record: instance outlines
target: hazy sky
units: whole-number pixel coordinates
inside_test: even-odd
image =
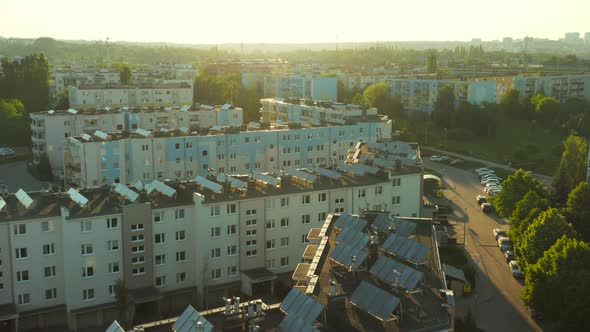
[[[341,41],[469,40],[476,38],[491,40],[508,36],[519,38],[530,36],[556,39],[562,37],[564,32],[590,32],[590,0],[403,0],[300,0],[294,1],[272,0],[18,0],[3,1],[0,13],[0,37],[37,37],[44,36],[62,39],[80,39],[91,40],[104,39],[134,41],[163,41],[183,43],[272,42],[335,42],[337,37]]]

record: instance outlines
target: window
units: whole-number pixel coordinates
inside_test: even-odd
[[[115,295],[115,285],[109,285],[108,288],[108,295],[112,297],[116,296]]]
[[[289,237],[281,237],[281,247],[287,247],[289,244]]]
[[[326,212],[321,212],[319,213],[318,214],[318,222],[322,222],[325,221],[327,215]]]
[[[281,217],[280,223],[280,227],[285,228],[283,227],[288,227],[289,223],[289,217],[283,217],[282,219]]]
[[[318,201],[321,202],[325,202],[327,199],[327,194],[325,193],[319,193],[318,196]]]
[[[161,212],[154,212],[153,216],[153,220],[155,224],[156,223],[160,222],[164,220],[164,211],[159,211]]]
[[[180,252],[176,252],[176,261],[178,262],[182,262],[186,261],[186,252],[184,251],[178,251]]]
[[[227,247],[227,255],[229,256],[233,256],[237,254],[237,246],[235,245],[231,245]]]
[[[94,267],[92,266],[87,266],[82,268],[82,277],[85,278],[93,277],[94,275]]]
[[[185,210],[183,209],[176,209],[175,212],[175,219],[178,220],[183,220],[185,217]]]
[[[246,220],[246,225],[247,227],[256,226],[257,222],[257,220],[255,219],[248,219],[250,220]]]
[[[138,245],[140,246],[133,246],[131,249],[132,253],[140,253],[144,252],[144,246],[142,245]]]
[[[175,143],[175,148],[176,150],[180,150],[180,143]]]
[[[51,288],[53,289],[49,289],[45,290],[45,296],[46,300],[52,300],[57,298],[57,289],[55,288]]]
[[[401,184],[401,178],[393,178],[392,182],[392,186],[400,186]]]
[[[202,156],[207,156],[208,155],[208,151],[207,150],[203,150],[202,152]]]
[[[344,207],[336,207],[334,212],[337,213],[343,213],[344,211]]]
[[[118,273],[120,271],[119,264],[118,262],[108,263],[108,272],[111,273]]]
[[[400,196],[392,196],[392,204],[395,205],[399,205],[400,203]]]
[[[227,272],[228,276],[233,276],[237,275],[237,267],[235,266],[228,266],[227,268]]]
[[[265,261],[265,267],[268,269],[274,269],[275,267],[275,259],[270,259]]]
[[[46,266],[48,267],[44,267],[44,277],[47,278],[55,277],[56,275],[56,266]]]
[[[267,240],[266,243],[266,249],[274,249],[275,247],[275,239],[270,239],[272,240]]]
[[[248,209],[250,210],[246,210],[246,215],[256,215],[257,212],[256,209]]]
[[[42,227],[42,232],[53,232],[54,228],[54,224],[53,221],[43,221],[41,225]]]
[[[301,243],[308,243],[309,241],[307,237],[307,234],[302,234],[301,237]]]
[[[247,240],[246,242],[246,246],[250,247],[252,246],[256,246],[257,242],[257,240]]]
[[[306,214],[302,215],[302,224],[308,224],[310,223],[310,219],[311,219],[309,214]]]
[[[246,255],[247,257],[256,256],[257,252],[257,250],[253,249],[254,250],[250,250],[246,251]]]
[[[246,232],[246,236],[256,236],[256,229],[252,229],[254,230],[247,230]]]
[[[15,224],[13,230],[14,228],[14,235],[25,235],[26,233],[26,224]]]
[[[237,213],[237,205],[235,204],[228,204],[226,208],[227,210],[227,214],[233,214]]]
[[[344,204],[344,198],[338,198],[336,199],[335,200],[335,204]]]
[[[379,185],[380,186],[376,186],[375,189],[375,195],[381,195],[383,191],[383,187]]]
[[[281,197],[281,202],[280,206],[283,207],[288,207],[289,205],[289,198],[287,197],[283,197],[282,199]]]
[[[215,248],[211,249],[211,258],[213,259],[222,257],[221,256],[221,249],[219,248]]]
[[[29,272],[28,270],[24,270],[22,271],[17,271],[17,282],[25,282],[29,281]]]
[[[165,242],[165,233],[159,233],[154,235],[154,243],[157,244],[161,244]]]
[[[155,283],[156,287],[160,287],[165,286],[166,282],[166,276],[157,276],[155,279]]]
[[[107,243],[107,247],[108,251],[115,251],[119,250],[119,245],[118,240],[108,240]]]
[[[140,242],[144,241],[144,234],[140,234],[136,235],[132,235],[131,239],[133,243],[134,242]]]
[[[166,261],[166,257],[165,254],[160,254],[162,255],[156,255],[155,258],[155,265],[164,265]]]
[[[179,231],[178,230],[175,234],[176,241],[181,241],[185,240],[185,231],[183,230]]]
[[[310,195],[302,195],[302,205],[304,205],[309,204],[311,200]]]
[[[214,268],[211,272],[211,278],[212,280],[216,280],[221,278],[221,269],[219,268],[215,269]]]
[[[132,257],[131,262],[133,264],[139,264],[144,263],[145,259],[144,256],[135,256],[137,257]]]
[[[83,290],[83,296],[82,296],[84,301],[93,300],[95,298],[94,289],[87,289]]]
[[[110,229],[117,228],[118,226],[118,219],[116,218],[107,218],[107,228]]]
[[[266,221],[266,229],[274,229],[275,227],[275,220],[273,219],[271,219]]]
[[[220,206],[212,206],[210,209],[210,215],[213,216],[219,216],[220,214]]]
[[[137,275],[141,275],[145,274],[145,267],[141,266],[132,269],[132,275],[136,276]]]
[[[213,238],[220,237],[221,235],[221,229],[218,225],[218,227],[212,227],[210,230],[212,239]]]
[[[83,221],[80,223],[81,231],[82,232],[88,232],[92,231],[92,225],[91,221],[87,220],[89,221]]]
[[[42,246],[43,254],[44,255],[50,255],[55,254],[55,247],[54,243],[50,243],[52,244],[45,244]]]
[[[81,254],[84,255],[92,255],[93,253],[93,245],[91,244],[82,244],[81,247]]]
[[[19,294],[18,297],[18,304],[21,305],[25,305],[30,304],[31,299],[29,293],[25,293],[23,294]]]
[[[283,257],[281,257],[280,260],[280,266],[283,267],[289,266],[289,257],[287,256]]]
[[[140,231],[144,230],[144,225],[142,224],[134,224],[132,225],[131,226],[131,231]]]
[[[237,225],[228,225],[227,228],[227,235],[233,235],[237,233]]]
[[[363,189],[359,189],[358,194],[359,199],[361,197],[366,197],[366,192],[365,188],[361,188]]]

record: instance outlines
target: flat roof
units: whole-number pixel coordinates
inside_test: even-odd
[[[120,84],[84,84],[79,86],[78,89],[83,90],[96,90],[119,89],[180,89],[178,88],[187,89],[192,89],[191,85],[187,83],[143,83],[139,84],[130,84],[126,85]]]

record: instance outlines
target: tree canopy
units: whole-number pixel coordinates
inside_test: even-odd
[[[586,242],[590,242],[590,183],[582,182],[571,191],[568,197],[567,206],[565,210],[566,217],[571,222],[573,227],[581,236]]]
[[[132,69],[130,65],[126,63],[122,63],[124,64],[120,64],[116,67],[119,72],[120,76],[120,83],[123,84],[131,84],[133,75]]]
[[[28,114],[33,112],[46,111],[49,104],[49,64],[47,58],[42,54],[31,54],[19,61],[6,58],[2,59],[0,75],[0,99],[6,99],[15,98],[21,100],[24,106],[25,112]]]
[[[19,146],[27,143],[29,139],[29,127],[28,118],[25,113],[24,105],[19,99],[0,99],[0,143]]]
[[[502,183],[502,190],[495,196],[494,201],[496,210],[500,216],[510,216],[514,211],[518,202],[530,191],[535,191],[540,197],[547,197],[547,192],[542,183],[530,174],[521,169],[519,170],[505,179]]]
[[[586,174],[588,150],[588,142],[583,138],[571,133],[564,143],[564,149],[559,167],[553,179],[553,184],[552,199],[554,203],[559,206],[565,205],[569,194],[578,184],[586,179]]]
[[[590,274],[590,248],[587,243],[562,236],[554,245],[550,247],[536,263],[528,266],[526,270],[526,280],[522,293],[522,298],[524,302],[547,317],[560,323],[562,330],[569,331],[579,330],[582,326],[590,326]]]
[[[548,209],[549,205],[548,199],[540,196],[536,191],[531,190],[518,202],[510,218],[510,228],[508,234],[511,240],[513,241],[515,249],[519,252],[521,251],[520,246],[521,240],[529,225],[544,211]]]
[[[435,124],[441,128],[449,128],[451,124],[452,115],[455,105],[455,97],[454,92],[452,87],[448,85],[445,85],[439,89],[437,98],[434,104],[434,108],[432,114],[432,118]]]

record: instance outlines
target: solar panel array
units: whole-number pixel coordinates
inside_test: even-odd
[[[247,183],[243,181],[237,179],[228,175],[223,174],[225,173],[222,173],[218,174],[217,179],[218,181],[223,182],[229,181],[232,187],[239,190],[246,190],[247,188]]]
[[[114,191],[123,196],[127,198],[129,201],[134,202],[138,199],[139,195],[139,194],[130,189],[126,186],[120,183],[118,183],[115,187]]]
[[[252,177],[258,181],[263,182],[263,183],[278,187],[280,184],[280,179],[271,176],[266,174],[261,173],[257,171],[253,171],[252,173]]]
[[[230,109],[232,105],[230,104],[224,104],[221,108],[222,110],[226,110]]]
[[[146,129],[137,128],[135,132],[140,135],[145,137],[149,137],[151,133],[149,130],[144,130]]]
[[[146,186],[146,190],[148,195],[154,190],[155,190],[169,197],[173,197],[176,192],[176,190],[157,180],[153,180],[152,183],[151,183]]]
[[[0,212],[6,205],[6,204],[5,200],[1,197],[0,198]]]
[[[169,129],[167,128],[162,127],[161,129],[160,127],[160,131],[164,133],[168,133],[169,131]]]
[[[368,244],[369,240],[369,235],[362,233],[358,233],[366,235],[363,237],[359,237],[354,244],[350,244],[340,243],[334,248],[330,254],[330,258],[336,262],[349,269],[351,269],[360,266],[364,262],[368,255],[364,250],[364,247]],[[354,256],[354,262],[352,261]]]
[[[308,173],[294,168],[291,168],[286,171],[287,174],[310,183],[314,183],[317,179],[317,176]]]
[[[376,317],[381,320],[386,321],[390,319],[395,309],[400,302],[400,299],[386,291],[371,284],[363,280],[354,292],[350,298],[351,303],[360,309]]]
[[[185,310],[178,318],[172,326],[172,330],[178,332],[210,332],[214,331],[213,325],[207,320],[197,311],[190,305]],[[197,328],[198,323],[200,323],[200,329]]]
[[[339,229],[343,230],[347,228],[352,228],[360,232],[365,228],[368,222],[367,220],[359,218],[358,216],[353,216],[347,213],[342,213],[335,222],[334,226]]]
[[[116,320],[104,331],[107,332],[125,332],[125,331]]]
[[[81,138],[85,140],[85,141],[89,141],[93,138],[88,134],[85,133],[81,134]]]
[[[413,291],[420,280],[421,280],[423,273],[415,269],[393,259],[383,256],[379,256],[377,260],[371,268],[369,272],[373,275],[395,287],[404,289],[408,291]]]
[[[395,165],[395,161],[393,160],[384,159],[380,158],[373,158],[373,164],[382,167],[392,167]]]
[[[331,119],[327,119],[327,122],[339,124],[343,125],[346,124],[346,120],[337,118],[329,118]]]
[[[306,331],[313,326],[313,322],[319,317],[323,309],[323,305],[305,294],[296,288],[292,288],[280,305],[280,310],[284,312],[287,316],[283,321],[287,320],[282,328],[280,326],[278,330],[285,331],[299,331],[296,326],[304,327]]]
[[[190,110],[191,106],[189,105],[185,105],[181,107],[180,110],[181,112],[185,112],[189,110]]]
[[[88,202],[88,199],[81,194],[76,190],[74,188],[70,188],[67,192],[71,200],[75,202],[79,205],[81,206],[85,206]]]
[[[138,180],[133,186],[138,190],[143,190],[144,188],[144,184],[142,180]]]
[[[25,208],[29,208],[32,205],[33,201],[33,200],[24,190],[20,189],[16,192],[15,196],[19,201]]]
[[[301,332],[319,332],[319,330],[313,328],[313,324],[307,324],[297,316],[293,315],[287,315],[281,322],[278,326],[277,329],[278,332],[290,332],[294,331]]]
[[[369,235],[356,229],[351,227],[352,228],[347,228],[342,231],[338,236],[336,236],[335,240],[337,244],[343,243],[344,244],[353,244],[358,241],[364,239],[362,238],[366,237],[370,239]]]
[[[72,114],[77,114],[78,112],[78,111],[72,108],[70,108],[66,111]]]
[[[210,129],[210,130],[215,131],[222,131],[223,129],[223,127],[216,125],[214,127],[213,125]]]
[[[186,133],[190,132],[189,131],[189,128],[185,127],[181,127],[179,128],[181,132]]]
[[[320,175],[328,177],[332,179],[337,180],[341,178],[342,176],[341,174],[335,171],[330,170],[319,167],[313,167],[312,170],[320,174]]]
[[[108,134],[98,130],[97,129],[94,133],[94,135],[104,140],[106,140],[107,139],[109,135]]]
[[[414,222],[397,218],[394,222],[395,224],[395,234],[402,236],[406,236],[406,237],[415,232],[416,226],[417,226],[416,222]]]
[[[391,234],[385,241],[382,245],[381,248],[385,251],[395,256],[397,256],[415,264],[420,264],[424,262],[429,251],[430,251],[429,247],[417,242],[410,239],[404,236],[400,236],[396,234]]]
[[[376,227],[379,231],[384,232],[388,232],[390,229],[395,231],[395,234],[402,236],[407,236],[415,232],[417,224],[414,222],[394,217],[384,213],[377,215],[372,225]]]
[[[223,188],[223,186],[219,184],[209,180],[204,177],[198,175],[195,179],[196,182],[200,185],[216,193],[221,193]]]

